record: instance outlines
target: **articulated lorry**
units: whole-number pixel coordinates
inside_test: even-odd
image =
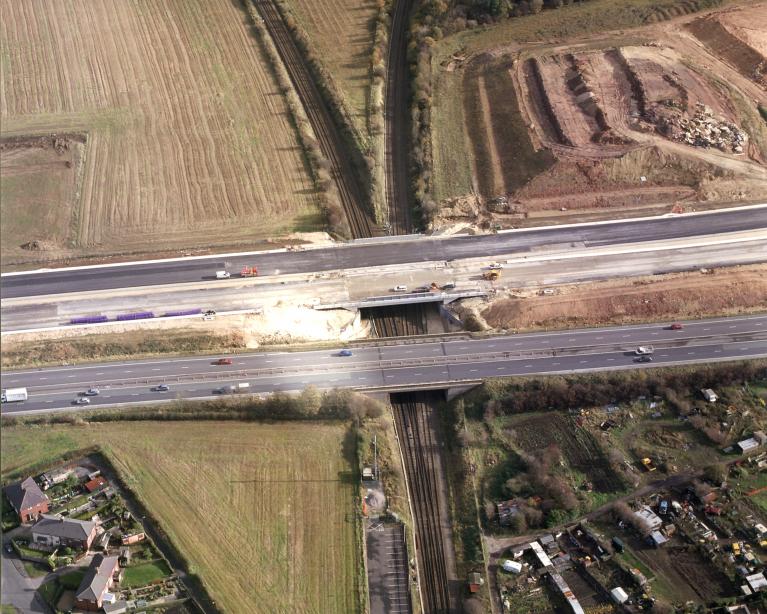
[[[28,393],[26,388],[11,388],[7,389],[2,389],[2,403],[11,402],[22,402],[28,400]]]

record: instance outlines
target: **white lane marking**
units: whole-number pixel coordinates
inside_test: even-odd
[[[95,374],[98,376],[103,375],[104,375],[104,372],[99,372]]]
[[[475,369],[470,369],[470,372],[476,372],[479,370]]]
[[[39,380],[42,381],[49,379],[46,377],[40,377]],[[17,380],[10,380],[14,382]]]
[[[617,359],[613,358],[608,358],[605,360],[610,361],[614,361]]]
[[[68,375],[67,378],[73,378],[76,376],[74,375]]]
[[[579,360],[579,364],[585,364],[589,361],[585,360],[581,360],[580,362]]]
[[[152,371],[159,371],[162,369],[158,368],[153,368]]]
[[[559,362],[555,362],[551,363],[553,365],[551,366],[556,366],[560,364]]]

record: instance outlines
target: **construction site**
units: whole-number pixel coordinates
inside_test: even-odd
[[[439,63],[440,79],[461,87],[465,145],[471,161],[472,194],[439,194],[443,207],[437,226],[464,223],[483,228],[521,226],[555,220],[594,219],[604,214],[642,215],[662,211],[688,211],[716,205],[718,201],[751,201],[767,194],[767,128],[760,114],[766,109],[764,40],[766,4],[754,4],[716,11],[700,16],[690,15],[632,30],[581,38],[570,42],[515,44],[471,54],[460,48]]]

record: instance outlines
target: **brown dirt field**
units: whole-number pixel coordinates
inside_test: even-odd
[[[719,15],[718,20],[726,30],[761,54],[765,58],[767,58],[767,3],[761,2],[749,7],[730,10]]]
[[[75,132],[88,134],[82,170],[82,190],[65,227],[72,226],[72,245],[56,245],[71,257],[164,249],[242,245],[295,230],[315,230],[323,225],[307,170],[281,95],[260,49],[245,22],[244,13],[231,0],[109,0],[96,6],[83,0],[47,4],[44,9],[31,0],[0,0],[3,17],[0,34],[4,42],[0,112],[5,136]],[[19,208],[13,199],[4,199],[2,210]],[[20,263],[27,254],[13,256]]]
[[[568,86],[568,81],[574,76],[572,68],[562,56],[549,56],[533,60],[537,65],[547,103],[554,111],[565,140],[564,144],[579,146],[591,143],[592,136],[600,131],[594,118],[583,112],[577,101],[575,96]]]
[[[521,298],[502,298],[494,301],[481,314],[492,328],[531,330],[529,329],[624,324],[651,321],[684,319],[764,312],[767,301],[767,264],[716,270],[712,274],[684,273],[559,287],[556,295]]]
[[[725,13],[714,13],[690,22],[687,26],[690,32],[715,54],[733,66],[743,75],[767,88],[767,59],[763,50],[767,43],[767,16],[767,3],[754,6],[734,9]],[[750,25],[747,31],[743,26],[744,21]],[[735,23],[731,20],[734,12]],[[733,27],[736,22],[742,25]]]
[[[56,137],[38,137],[0,140],[0,201],[2,205],[2,223],[0,227],[1,254],[3,262],[7,258],[42,258],[57,257],[61,247],[66,247],[74,239],[70,222],[79,187],[80,168],[85,148],[85,135],[60,135]]]
[[[607,460],[601,448],[590,432],[575,425],[567,415],[556,413],[548,413],[543,415],[524,416],[514,419],[509,428],[514,433],[509,435],[511,440],[523,451],[530,454],[554,444],[558,446],[564,458],[570,467],[587,475],[597,492],[613,492],[621,488],[621,482],[609,468]]]
[[[692,600],[699,602],[706,602],[716,598],[734,596],[731,584],[725,575],[717,570],[708,562],[691,546],[684,546],[668,545],[657,549],[644,548],[635,551],[638,557],[653,571],[667,579],[674,588],[679,601]]]

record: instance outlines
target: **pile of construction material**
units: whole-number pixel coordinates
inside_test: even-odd
[[[695,114],[690,118],[684,113],[665,113],[656,115],[656,124],[658,131],[673,140],[685,143],[692,146],[706,148],[715,148],[728,153],[742,154],[748,137],[745,132],[733,123],[721,118],[716,118],[710,108],[698,101],[695,106]]]

